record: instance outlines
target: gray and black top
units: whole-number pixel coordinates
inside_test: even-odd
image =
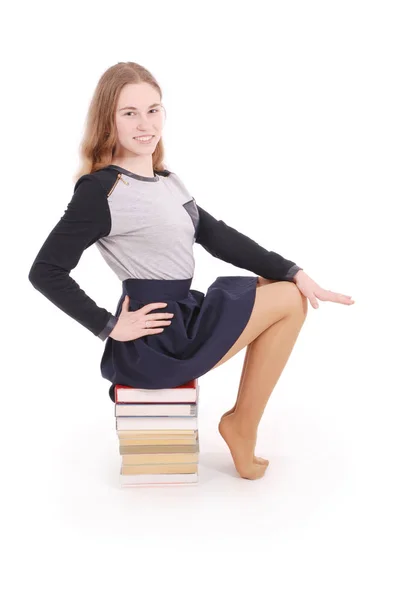
[[[101,339],[105,341],[119,319],[105,308],[99,307],[80,287],[70,275],[70,271],[76,267],[84,250],[95,243],[105,260],[121,281],[129,278],[152,279],[187,279],[193,277],[195,265],[192,245],[197,242],[212,255],[224,261],[269,279],[293,281],[294,276],[301,267],[272,251],[265,249],[248,237],[210,214],[198,205],[176,173],[167,170],[154,172],[154,177],[141,176],[116,165],[110,165],[95,172],[81,176],[75,184],[73,196],[59,221],[50,233],[38,253],[29,272],[29,280],[33,286],[58,307]]]

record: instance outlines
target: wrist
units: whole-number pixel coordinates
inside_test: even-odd
[[[303,269],[299,269],[295,275],[294,275],[293,279],[295,282],[303,275],[299,275],[303,272]]]
[[[105,341],[114,328],[118,320],[118,316],[117,318],[116,316],[111,314],[107,323],[103,330],[98,334],[98,337],[103,341]]]

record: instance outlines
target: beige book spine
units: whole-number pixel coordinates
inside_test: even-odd
[[[198,473],[198,463],[185,464],[181,463],[180,464],[162,465],[158,464],[152,465],[122,465],[121,468],[120,474],[156,474],[172,473],[176,474],[185,473]]]
[[[131,454],[123,455],[121,465],[127,465],[160,464],[189,464],[198,462],[199,453],[189,453],[185,454],[179,453],[174,454],[168,453],[170,454]]]

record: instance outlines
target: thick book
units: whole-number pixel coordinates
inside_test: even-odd
[[[135,387],[116,384],[114,391],[115,403],[141,403],[168,402],[181,403],[196,402],[199,392],[198,378],[181,385],[173,388],[150,389],[136,388]]]
[[[148,454],[127,454],[122,456],[122,460],[121,462],[122,466],[135,465],[135,466],[144,465],[156,465],[164,467],[165,465],[176,464],[189,464],[198,463],[198,452],[193,453]]]
[[[143,404],[135,403],[120,403],[118,404],[114,404],[115,408],[115,416],[197,416],[198,413],[197,408],[197,403],[147,403]]]
[[[196,473],[198,468],[198,462],[196,461],[190,463],[165,464],[145,465],[121,465],[121,475],[128,474],[150,474],[154,475],[161,474],[181,474]]]
[[[166,434],[170,430],[194,430],[198,429],[198,418],[196,417],[184,416],[168,417],[151,417],[141,416],[133,417],[124,416],[120,417],[116,417],[116,430],[147,430],[151,429],[159,431],[163,429]]]
[[[158,437],[136,438],[121,438],[119,442],[120,447],[130,447],[155,446],[185,446],[192,445],[198,441],[198,437],[196,436],[192,437],[186,436],[184,438],[170,437],[164,438]],[[162,451],[165,449],[163,448],[157,451]]]
[[[164,445],[161,449],[159,446],[151,445],[142,445],[138,446],[134,445],[120,445],[119,448],[120,455],[135,454],[157,454],[158,456],[173,453],[191,453],[199,451],[199,441],[193,444],[179,445],[174,444]]]
[[[192,439],[198,436],[198,429],[193,430],[191,429],[187,430],[179,429],[170,429],[166,431],[162,430],[149,429],[147,430],[119,430],[116,432],[118,437],[121,440],[128,439],[143,439],[152,437],[156,437],[159,439],[168,439],[173,437],[179,439]]]

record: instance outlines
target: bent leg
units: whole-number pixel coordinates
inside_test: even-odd
[[[221,416],[223,417],[228,414],[231,414],[235,409],[237,405],[238,399],[241,389],[246,369],[249,356],[249,351],[251,346],[253,342],[250,343],[247,348],[244,360],[243,365],[240,381],[238,389],[237,397],[235,405],[225,413]],[[276,280],[268,279],[258,276],[257,287],[264,285],[270,284],[276,282]],[[226,355],[222,360],[213,367],[214,368],[219,365],[230,357]]]
[[[235,411],[238,401],[239,395],[241,391],[242,386],[246,370],[250,353],[250,349],[253,343],[252,341],[247,347],[242,370],[240,381],[238,388],[237,396],[236,401],[234,406],[223,414],[220,420],[226,416],[226,415],[231,414]],[[257,286],[270,284],[276,282],[276,280],[263,278],[264,277],[258,276]],[[266,465],[270,462],[268,460],[258,456],[253,455],[253,461],[258,464]]]
[[[265,331],[253,342],[249,352],[247,365],[234,414],[243,435],[256,436],[257,429],[268,400],[291,354],[306,317],[305,307],[307,306],[306,302],[299,302],[294,306],[294,310]]]
[[[275,281],[269,285],[259,285],[256,287],[255,300],[252,312],[248,322],[241,334],[233,345],[225,355],[212,368],[212,370],[221,365],[236,354],[259,336],[262,332],[285,316],[291,309],[292,300],[291,299],[292,293],[291,291],[293,287],[299,293],[297,286],[293,282],[281,281]]]
[[[255,461],[254,453],[258,425],[269,397],[288,359],[307,314],[307,300],[299,291],[297,287],[293,286],[290,292],[286,292],[292,300],[291,310],[262,333],[250,344],[248,348],[236,406],[233,412],[222,416],[219,425],[219,431],[229,447],[237,470],[242,477],[252,479],[263,476],[268,461],[261,459]]]

